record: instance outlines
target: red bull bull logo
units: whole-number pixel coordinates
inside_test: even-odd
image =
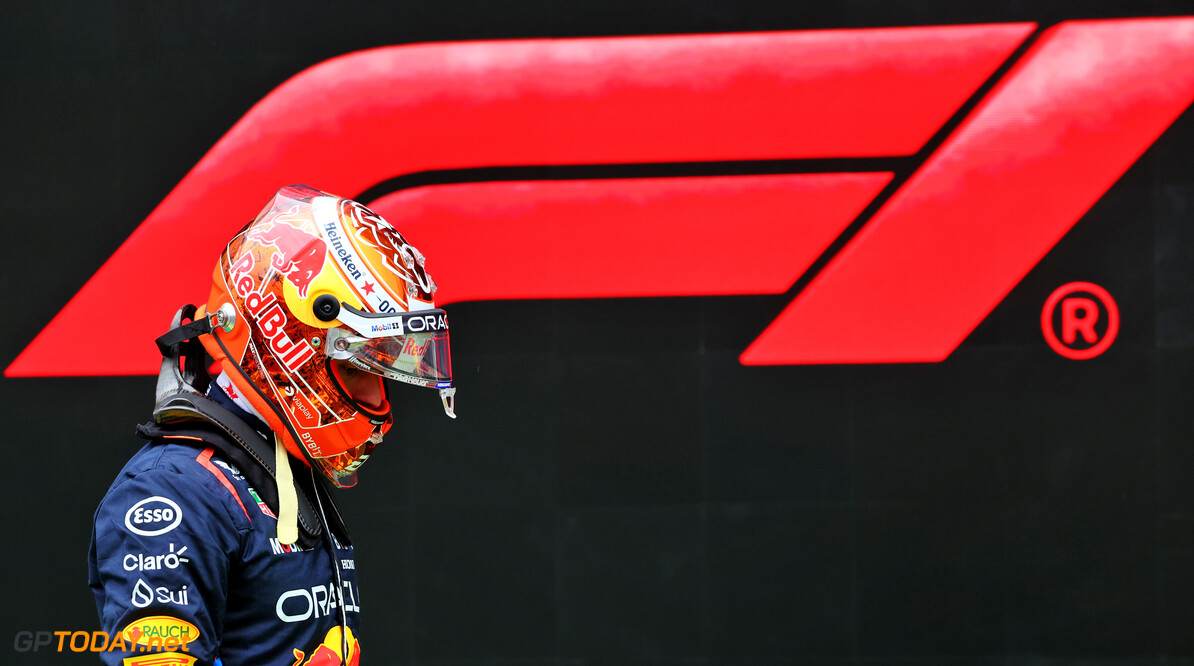
[[[309,233],[280,219],[267,226],[254,229],[248,233],[247,237],[256,242],[274,247],[276,251],[271,261],[271,266],[286,278],[296,289],[300,297],[306,298],[310,282],[322,272],[327,252],[326,242],[317,235]]]
[[[344,644],[341,638],[341,628],[337,626],[328,631],[323,641],[313,649],[309,656],[300,650],[294,648],[293,653],[295,659],[293,666],[340,666],[342,662],[340,654]],[[346,628],[347,632],[347,658],[343,662],[350,666],[359,666],[360,660],[360,650],[358,642],[350,628]]]

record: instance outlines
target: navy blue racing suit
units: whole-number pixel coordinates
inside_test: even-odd
[[[123,644],[100,655],[106,664],[252,665],[339,664],[343,644],[347,643],[349,665],[359,661],[358,631],[360,606],[353,549],[344,533],[339,540],[326,526],[320,540],[287,546],[277,540],[276,489],[254,488],[240,468],[209,443],[214,437],[159,431],[123,468],[96,511],[89,557],[89,575],[103,631]],[[304,466],[294,465],[297,478],[309,473]],[[267,495],[273,498],[273,509],[263,500]],[[307,476],[309,491],[314,482]]]

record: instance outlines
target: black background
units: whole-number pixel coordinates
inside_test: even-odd
[[[736,357],[786,302],[773,297],[458,304],[451,307],[460,420],[445,420],[430,391],[396,390],[398,431],[362,471],[362,486],[340,496],[357,544],[364,605],[363,655],[368,664],[946,664],[1194,664],[1194,244],[1194,112],[1187,111],[953,354],[941,364],[843,367],[742,367]],[[2,54],[4,323],[0,330],[0,363],[7,365],[211,146],[257,100],[303,68],[356,49],[425,41],[894,26],[1159,15],[1194,12],[1190,2],[656,2],[540,2],[3,3]],[[58,663],[83,657],[13,651],[16,631],[98,630],[85,564],[92,511],[123,462],[139,445],[131,430],[149,414],[153,378],[0,379],[4,462],[0,663]],[[1082,363],[1059,358],[1040,337],[1040,308],[1054,288],[1077,279],[1098,283],[1114,295],[1123,318],[1119,338],[1103,356]],[[98,355],[140,306],[132,289],[64,355]],[[634,336],[600,334],[599,323],[616,314]],[[732,330],[709,325],[728,311],[742,324]]]

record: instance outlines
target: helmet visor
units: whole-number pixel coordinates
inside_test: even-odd
[[[382,337],[370,337],[342,328],[329,329],[324,352],[334,359],[349,360],[359,367],[391,379],[415,385],[436,388],[449,388],[452,383],[450,347],[445,313],[441,310],[423,311],[422,317],[433,317],[442,322],[442,326],[427,330],[413,330],[409,322],[415,318],[407,317],[406,326],[400,325],[387,329],[392,334]],[[389,324],[373,324],[372,327],[383,327]]]

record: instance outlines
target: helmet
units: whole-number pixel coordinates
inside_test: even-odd
[[[446,313],[434,307],[435,283],[424,270],[424,257],[380,216],[356,202],[301,185],[282,187],[264,209],[228,243],[214,270],[212,291],[205,309],[224,323],[199,339],[229,379],[270,426],[290,454],[305,461],[341,488],[356,485],[356,469],[364,463],[393,423],[384,378],[439,389],[445,411],[454,418],[454,388],[452,384]]]

